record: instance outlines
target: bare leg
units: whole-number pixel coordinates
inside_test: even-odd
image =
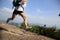
[[[7,19],[7,23],[11,20],[13,20],[16,16],[16,14],[13,14],[12,17]]]
[[[24,21],[25,27],[29,26],[28,25],[26,15],[24,12],[20,14]]]

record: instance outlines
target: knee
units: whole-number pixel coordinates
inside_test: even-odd
[[[11,18],[12,21],[14,18]]]
[[[24,20],[25,19],[28,17],[24,16]]]
[[[13,20],[15,18],[8,18],[8,20]]]

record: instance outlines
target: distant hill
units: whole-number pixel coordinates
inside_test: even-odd
[[[27,31],[24,30],[15,26],[7,24],[3,22],[0,22],[0,40],[56,40],[42,35],[37,35],[34,33]]]

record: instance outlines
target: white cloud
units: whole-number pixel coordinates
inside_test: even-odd
[[[13,9],[5,7],[1,7],[3,8],[0,8],[0,20],[2,20],[6,21],[8,19],[6,18],[10,18],[12,15]],[[15,22],[21,22],[20,15],[18,18],[18,16],[11,22],[15,21],[13,22],[17,21]]]
[[[10,16],[11,16],[13,10],[9,8],[5,7],[1,7],[3,8],[0,8],[0,20],[3,19],[1,20],[5,20]]]
[[[10,8],[5,7],[1,8],[0,7],[0,11],[10,12],[14,11]]]
[[[43,11],[39,9],[36,9],[36,12],[39,13],[43,13]]]

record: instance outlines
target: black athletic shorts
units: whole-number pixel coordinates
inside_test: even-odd
[[[20,11],[14,10],[13,14],[17,14],[15,15],[23,13],[23,11]]]

